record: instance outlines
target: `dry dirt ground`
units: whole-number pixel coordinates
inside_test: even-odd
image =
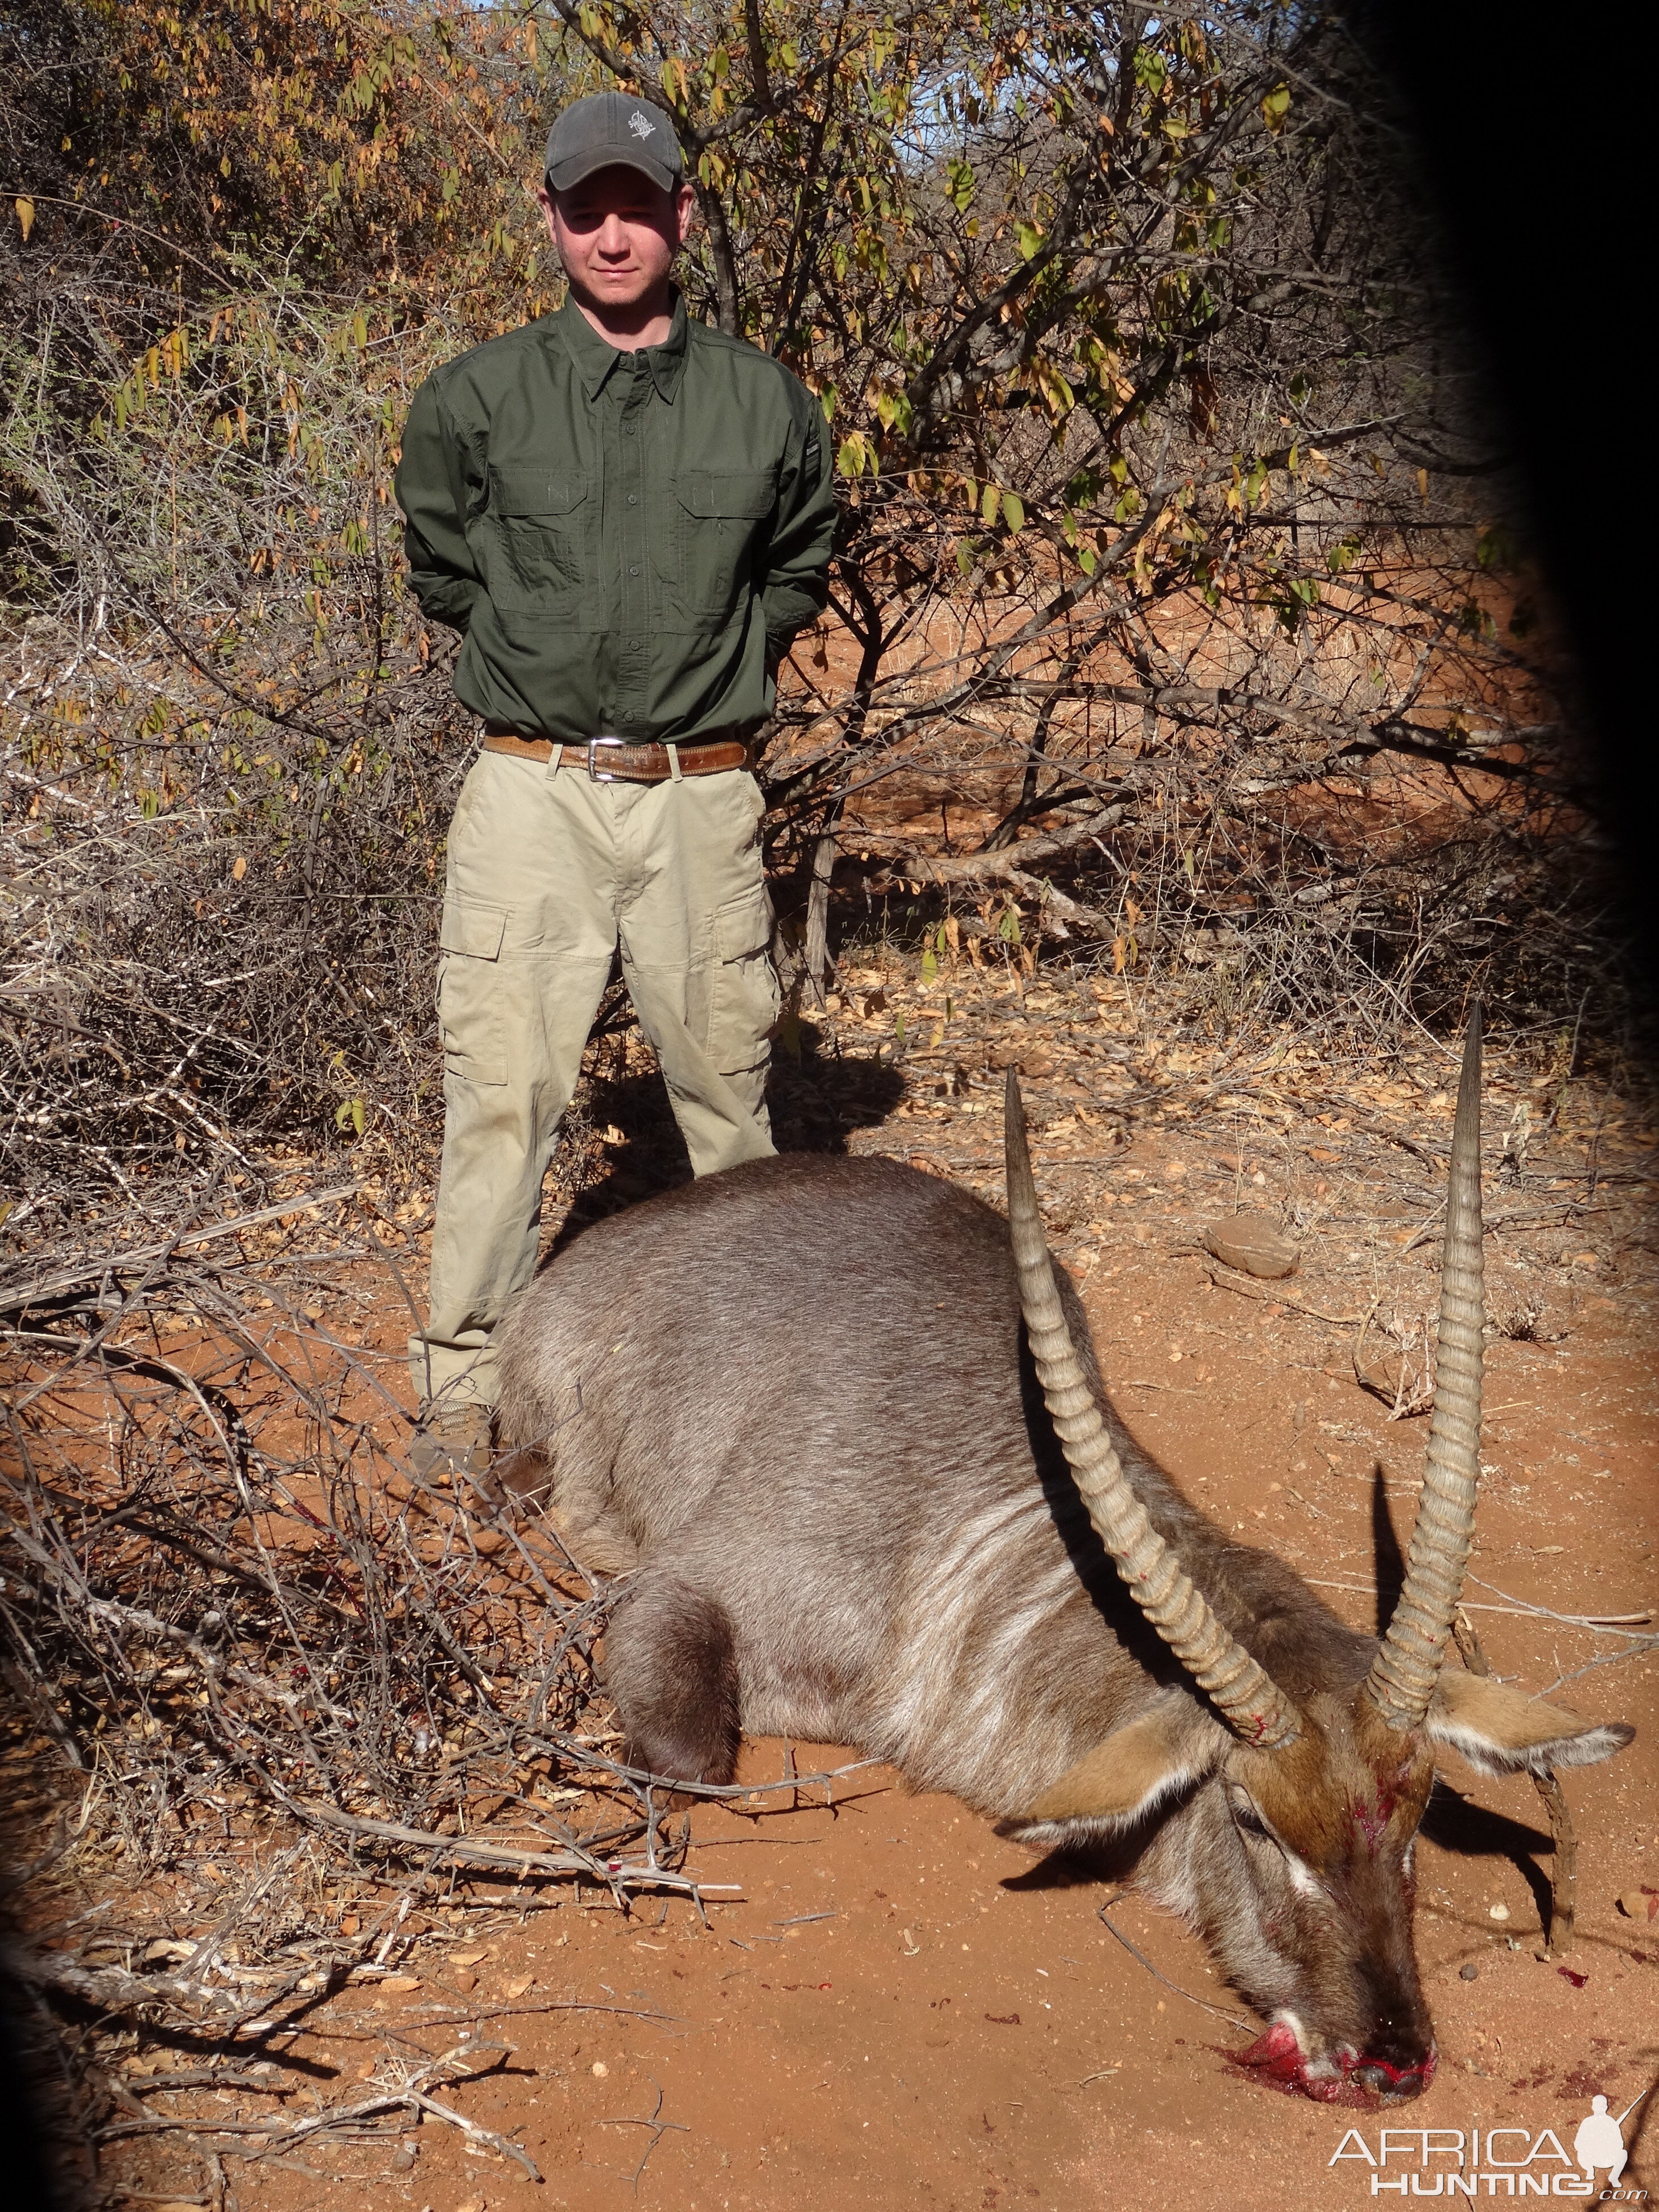
[[[1419,1951],[1442,2055],[1431,2092],[1387,2113],[1334,2109],[1273,2094],[1226,2063],[1253,2030],[1182,1926],[1078,1863],[1034,1861],[946,1797],[910,1796],[890,1771],[866,1768],[753,1806],[699,1808],[690,1865],[707,1882],[741,1887],[730,1901],[637,1900],[625,1914],[603,1893],[469,1885],[409,1923],[412,1943],[265,2045],[269,2091],[179,2092],[156,2108],[191,2122],[120,2166],[131,2199],[296,2212],[372,2201],[412,2212],[610,2212],[660,2204],[695,2212],[825,2203],[1000,2212],[1027,2206],[1346,2207],[1451,2192],[1448,2174],[1480,2175],[1483,2197],[1567,2193],[1573,2135],[1600,2092],[1617,2117],[1659,2079],[1659,1810],[1654,1601],[1651,1134],[1605,1092],[1498,1059],[1486,1085],[1489,1353],[1482,1502],[1467,1611],[1496,1670],[1591,1715],[1638,1724],[1632,1749],[1565,1782],[1578,1836],[1577,1935],[1562,1956],[1544,1956],[1551,1839],[1530,1782],[1485,1780],[1452,1762],[1420,1856]],[[1154,1051],[1133,1000],[1113,980],[1025,978],[1012,960],[924,980],[913,960],[871,954],[807,1041],[809,1073],[780,1082],[781,1130],[897,1156],[1000,1198],[999,1064],[1024,1065],[1043,1194],[1057,1249],[1081,1282],[1104,1369],[1128,1422],[1214,1516],[1283,1552],[1355,1623],[1374,1626],[1373,1470],[1382,1468],[1396,1526],[1408,1527],[1426,1428],[1358,1386],[1355,1364],[1411,1395],[1413,1322],[1431,1310],[1453,1063],[1429,1038],[1379,1073],[1273,1039],[1245,1060]],[[248,2129],[279,2106],[289,2118],[457,2051],[441,2106],[520,2148],[507,2160],[436,2112],[398,2142],[250,2160]],[[1202,1251],[1202,1226],[1243,1202],[1277,1214],[1303,1249],[1299,1272],[1280,1284],[1237,1276]],[[744,1781],[845,1765],[846,1748],[755,1741],[745,1748]],[[1626,2191],[1659,2187],[1659,2132],[1639,2102],[1626,2119]],[[403,1319],[357,1280],[355,1328],[395,1364]],[[125,2065],[135,2092],[180,2066],[179,2052],[136,2043]],[[623,1190],[648,1186],[616,1124],[611,1147]],[[901,1014],[911,1050],[888,1070]]]

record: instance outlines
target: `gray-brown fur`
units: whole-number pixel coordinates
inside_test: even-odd
[[[1250,1752],[1224,1726],[1131,1601],[1079,1504],[1026,1355],[1006,1222],[969,1194],[892,1162],[792,1157],[753,1164],[665,1195],[588,1231],[536,1281],[509,1323],[501,1351],[501,1425],[519,1489],[532,1491],[586,1563],[627,1574],[607,1642],[607,1669],[636,1763],[682,1779],[729,1779],[737,1729],[853,1744],[896,1765],[915,1788],[946,1790],[1036,1846],[1110,1843],[1146,1888],[1194,1922],[1247,1998],[1294,2029],[1309,2079],[1348,2073],[1407,2094],[1426,2081],[1432,2042],[1412,1954],[1409,1846],[1431,1778],[1435,1728],[1395,1737],[1358,1692],[1377,1646],[1346,1627],[1285,1564],[1218,1529],[1132,1440],[1109,1408],[1075,1287],[1057,1270],[1072,1333],[1139,1498],[1216,1613],[1304,1713],[1304,1738],[1285,1752]],[[1043,1795],[1133,1722],[1152,1779],[1128,1806],[1035,1817]],[[1556,1759],[1607,1756],[1623,1736],[1574,1724],[1546,1747]],[[1479,1756],[1484,1719],[1461,1730]]]

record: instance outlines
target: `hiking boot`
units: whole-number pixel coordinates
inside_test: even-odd
[[[491,1408],[474,1399],[428,1401],[422,1407],[408,1458],[416,1474],[429,1480],[440,1480],[447,1476],[465,1478],[476,1483],[487,1474],[491,1459]]]

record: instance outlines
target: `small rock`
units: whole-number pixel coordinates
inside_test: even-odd
[[[1460,1970],[1460,1978],[1465,1981],[1472,1982],[1478,1978],[1478,1967],[1472,1962],[1463,1964]]]
[[[462,1994],[469,1994],[477,1986],[477,1976],[473,1972],[465,1970],[451,1976],[452,1986]]]
[[[1277,1221],[1266,1212],[1239,1212],[1207,1225],[1201,1235],[1205,1248],[1224,1264],[1260,1279],[1279,1279],[1295,1273],[1299,1259],[1298,1249],[1285,1237]]]
[[[1488,1917],[1495,1922],[1506,1922],[1510,1917],[1509,1906],[1501,1903],[1492,1905],[1488,1909]]]
[[[604,2079],[608,2076],[609,2069],[608,2066],[604,2061],[594,2061],[589,2069],[593,2077]]]
[[[1642,1888],[1623,1893],[1617,1900],[1619,1911],[1626,1917],[1644,1923],[1652,1920],[1659,1914],[1659,1893]]]

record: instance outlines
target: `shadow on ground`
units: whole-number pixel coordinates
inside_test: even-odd
[[[874,1054],[848,1054],[813,1022],[793,1020],[775,1049],[767,1091],[774,1135],[779,1152],[845,1152],[850,1133],[882,1124],[905,1093],[904,1073]],[[592,1223],[691,1180],[689,1159],[659,1073],[653,1067],[609,1066],[602,1054],[593,1068],[583,1111],[592,1129],[620,1131],[627,1142],[597,1157],[597,1172],[585,1181],[551,1249],[556,1252]]]

